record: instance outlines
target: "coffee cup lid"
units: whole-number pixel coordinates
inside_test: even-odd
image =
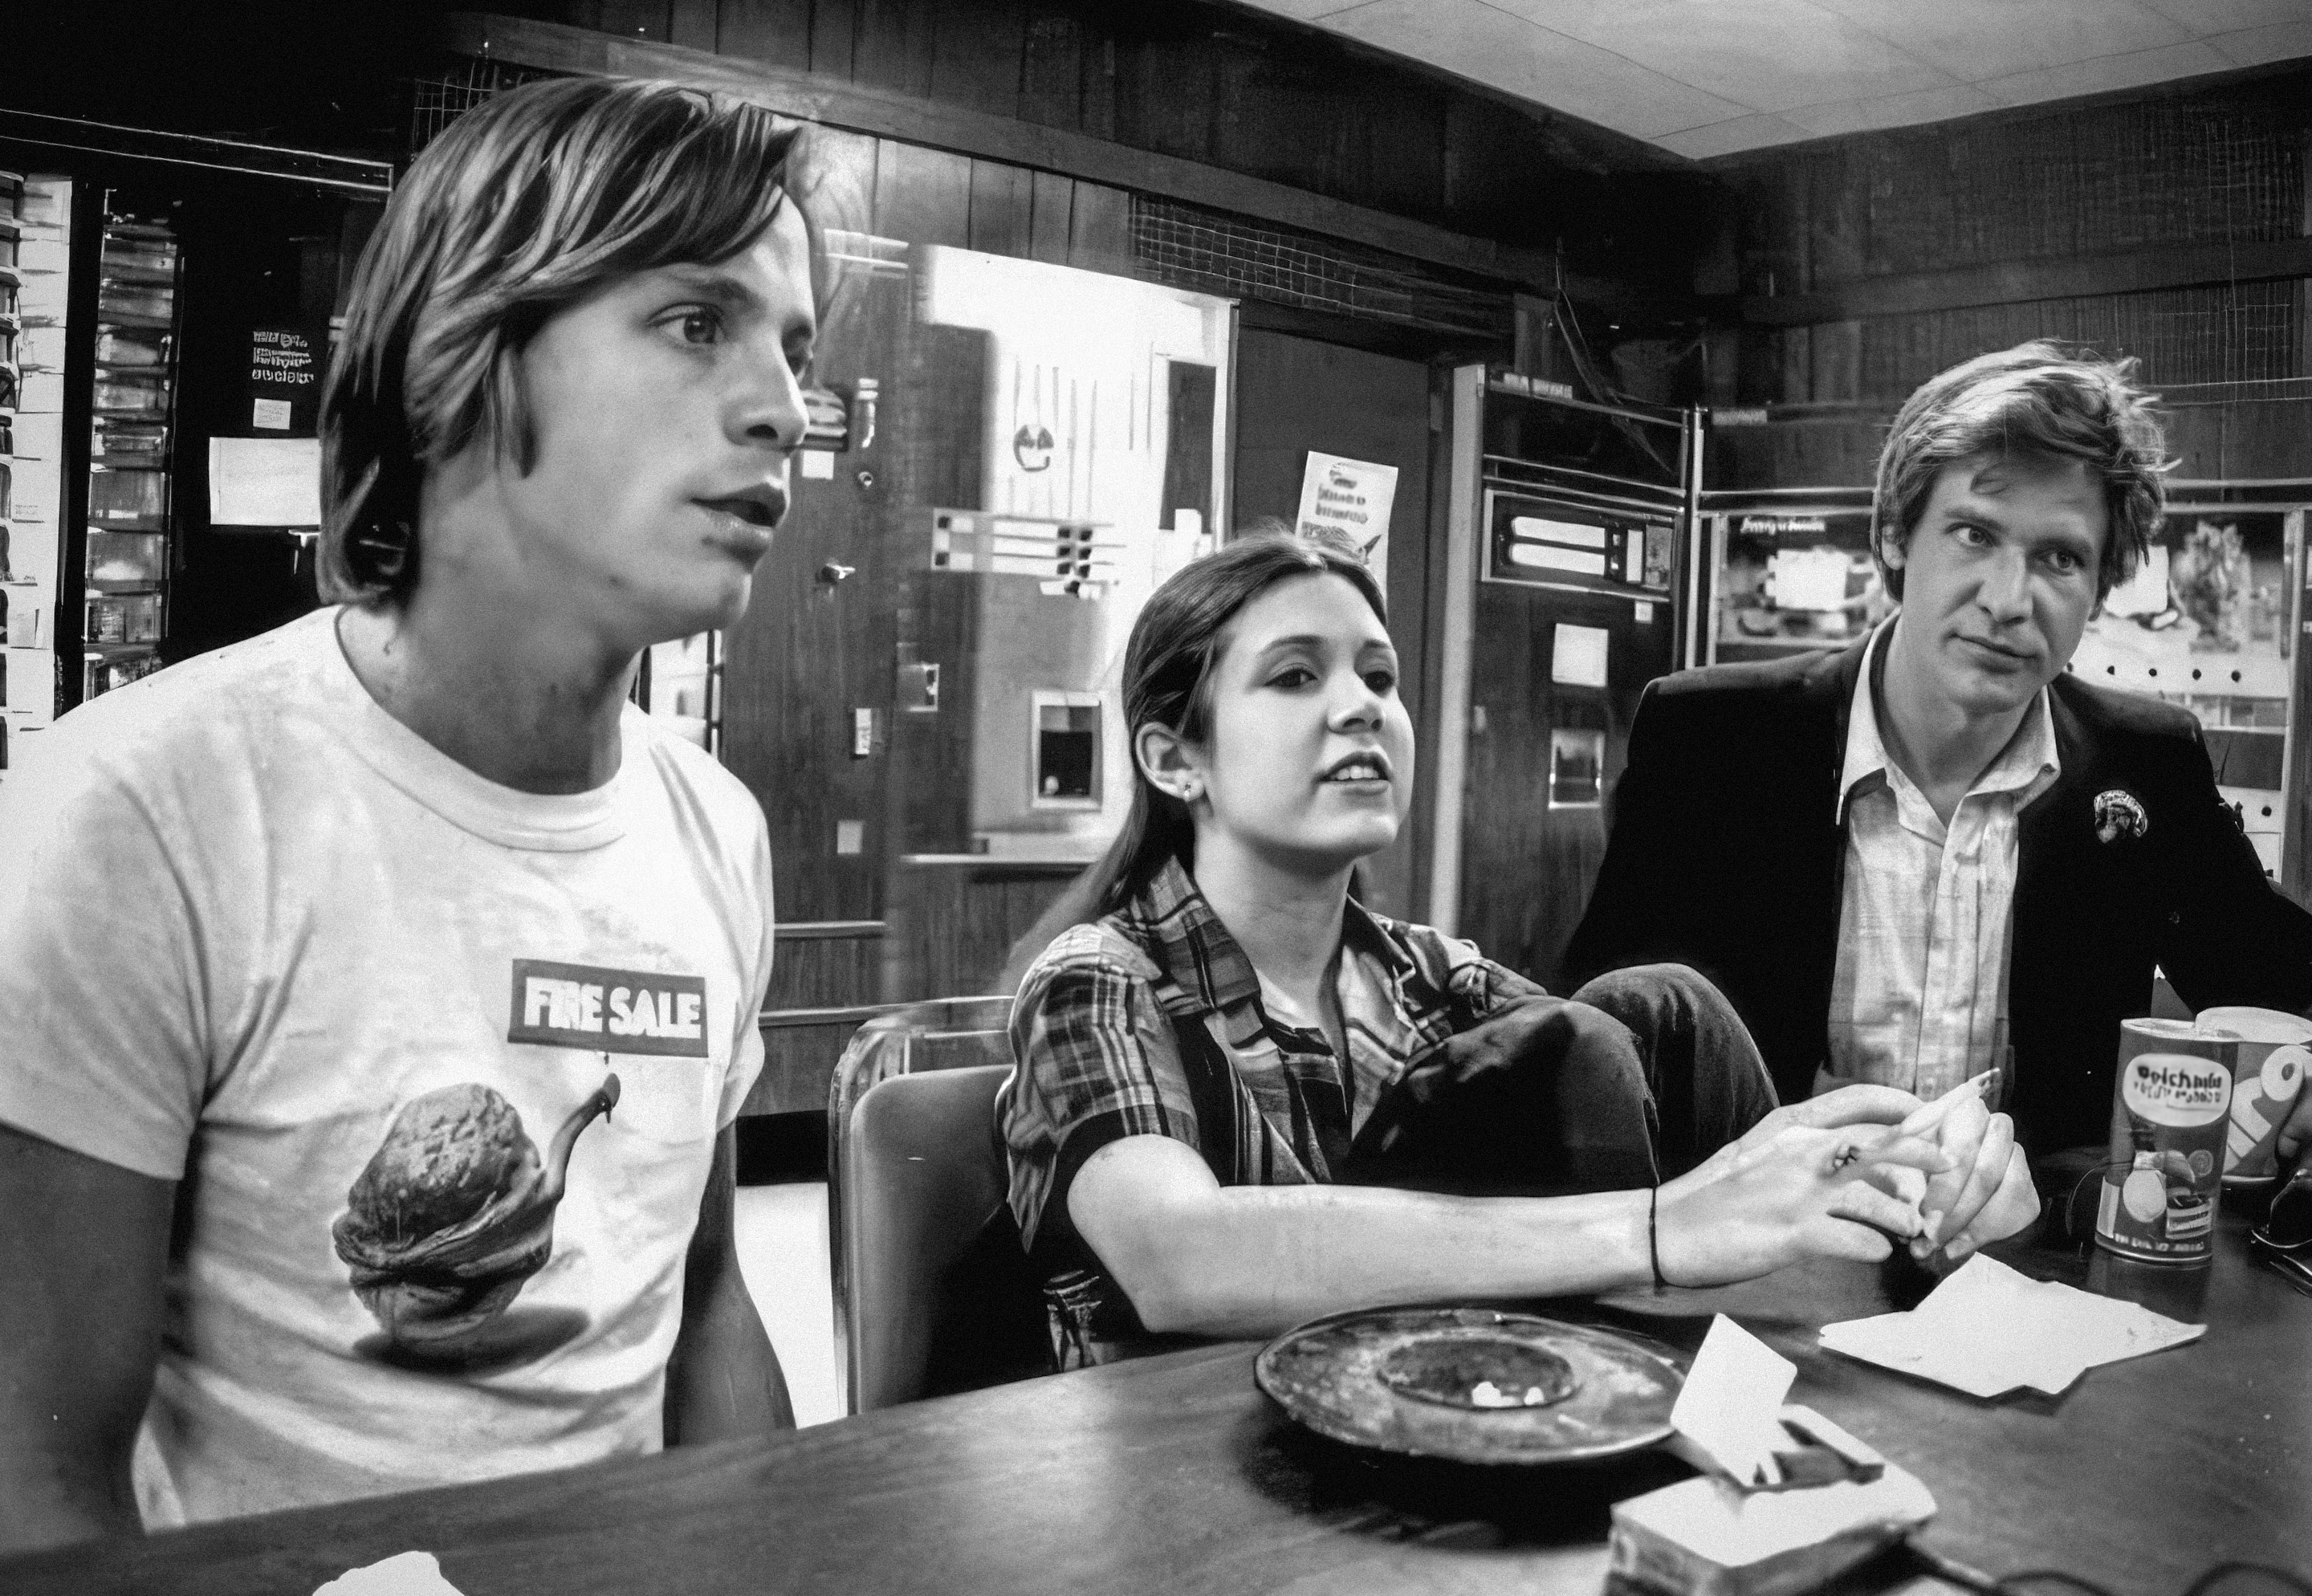
[[[2231,1031],[2245,1040],[2276,1043],[2312,1043],[2312,1021],[2283,1011],[2248,1005],[2232,1005],[2200,1010],[2195,1022]]]

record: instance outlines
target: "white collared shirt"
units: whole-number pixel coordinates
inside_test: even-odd
[[[1893,1085],[1930,1100],[1985,1068],[2004,1065],[2006,979],[2021,810],[2054,781],[2061,770],[2046,689],[2040,690],[2010,741],[1958,804],[1947,829],[1922,791],[1888,755],[1879,733],[1871,688],[1874,657],[1893,630],[1891,620],[1873,634],[1855,687],[1835,802],[1845,830],[1845,860],[1837,955],[1829,1010],[1827,1064],[1816,1089],[1858,1082]]]

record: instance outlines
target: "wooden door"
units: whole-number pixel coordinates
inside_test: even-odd
[[[902,367],[911,316],[905,271],[873,271],[854,264],[825,306],[814,381],[849,396],[864,377],[882,388],[876,434],[869,444],[855,417],[850,449],[818,459],[830,471],[808,470],[801,454],[790,470],[791,510],[757,575],[749,610],[724,636],[722,758],[760,802],[771,834],[778,947],[766,1006],[766,1070],[750,1106],[759,1110],[807,1109],[823,1102],[828,1067],[858,1019],[847,1013],[879,998],[882,920],[883,794],[896,603],[886,522],[897,411],[906,406],[895,375]],[[877,140],[819,129],[814,133],[828,171],[829,215],[855,230],[867,224],[876,184]],[[859,753],[860,713],[865,712],[866,752]]]
[[[1423,363],[1305,337],[1248,327],[1238,335],[1234,513],[1237,530],[1267,515],[1292,522],[1298,509],[1307,454],[1311,451],[1397,467],[1385,586],[1403,677],[1399,692],[1414,715],[1418,755],[1427,756],[1431,741],[1423,695],[1430,547],[1431,372]],[[1415,839],[1423,828],[1410,817],[1395,845],[1365,864],[1365,897],[1371,906],[1389,915],[1417,918]]]
[[[749,1109],[774,1112],[824,1105],[829,1071],[844,1041],[871,1005],[985,990],[1010,944],[1066,877],[1020,883],[985,871],[910,870],[910,855],[947,853],[962,844],[924,829],[921,812],[958,780],[957,715],[924,713],[916,659],[936,659],[957,673],[941,685],[948,705],[968,685],[969,639],[941,633],[952,620],[923,582],[933,507],[977,504],[985,338],[968,329],[924,324],[915,314],[916,247],[939,244],[1109,269],[1129,256],[1129,200],[1123,191],[820,127],[811,133],[825,176],[817,206],[848,275],[820,329],[818,381],[849,397],[863,378],[880,385],[874,441],[836,453],[828,474],[792,473],[793,509],[757,579],[754,604],[725,639],[722,759],[761,802],[772,836],[779,948],[764,1018],[767,1065]]]

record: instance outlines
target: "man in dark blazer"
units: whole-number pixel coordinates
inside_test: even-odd
[[[1642,961],[1683,961],[1715,981],[1749,1025],[1786,1102],[1844,1080],[1874,1080],[1926,1094],[1996,1063],[2014,1136],[2034,1156],[2106,1139],[2121,1019],[2148,1013],[2156,965],[2187,1004],[2312,1008],[2312,917],[2273,887],[2217,788],[2194,716],[2181,708],[2065,673],[2088,618],[2141,557],[2159,516],[2162,436],[2125,370],[2040,344],[1977,358],[1926,383],[1898,415],[1879,467],[1871,541],[1898,614],[1844,652],[1690,671],[1652,683],[1641,701],[1616,791],[1608,852],[1567,960],[1577,979]],[[2312,1092],[2282,1133],[2283,1157],[2312,1136]]]

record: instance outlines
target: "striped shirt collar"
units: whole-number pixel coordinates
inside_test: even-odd
[[[1176,857],[1167,861],[1125,909],[1124,916],[1134,925],[1136,941],[1152,955],[1196,1013],[1224,1011],[1259,995],[1259,978],[1250,961],[1206,901],[1187,871]],[[1353,896],[1344,903],[1344,946],[1377,960],[1394,971],[1412,969],[1414,961],[1395,939],[1386,934]]]
[[[1898,616],[1883,622],[1869,639],[1850,705],[1845,746],[1836,797],[1836,820],[1843,826],[1849,802],[1861,785],[1874,776],[1890,776],[1896,769],[1886,749],[1877,722],[1872,688],[1875,656],[1890,636]],[[1972,787],[1969,794],[2043,790],[2062,772],[2047,688],[2043,687],[2034,698],[2014,736]]]

